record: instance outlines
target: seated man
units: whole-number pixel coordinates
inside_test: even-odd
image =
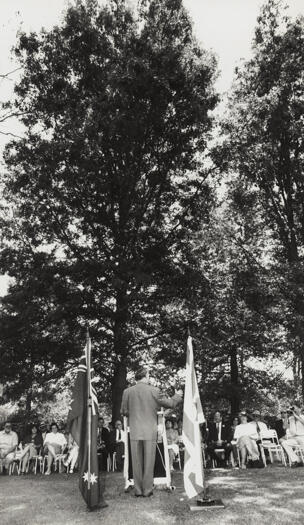
[[[18,445],[18,437],[16,432],[12,431],[12,427],[10,422],[6,422],[4,426],[4,430],[0,432],[0,459],[2,463],[3,467],[3,471],[4,475],[8,470],[9,466],[13,461],[15,457],[15,453]]]
[[[58,425],[55,423],[51,423],[51,432],[46,434],[44,441],[44,446],[47,452],[48,457],[47,470],[44,475],[51,475],[51,468],[53,461],[57,455],[62,453],[67,444],[67,441],[63,433],[58,432]]]
[[[115,428],[109,432],[109,450],[111,457],[115,451],[116,453],[116,463],[118,471],[122,471],[123,467],[124,452],[125,432],[122,428],[122,423],[119,419],[115,423]]]
[[[100,415],[98,420],[97,443],[97,448],[98,456],[99,470],[107,470],[107,457],[110,450],[110,434],[108,429],[104,425],[104,418]]]
[[[288,417],[287,410],[281,410],[280,417],[275,421],[274,428],[276,430],[279,442],[281,443],[282,441],[287,439],[287,431],[289,428],[289,422]]]
[[[301,409],[295,405],[288,411],[289,419],[288,417],[289,427],[287,430],[287,439],[282,439],[281,444],[288,456],[291,466],[301,466],[301,461],[298,455],[294,452],[293,447],[299,445],[304,448],[304,417],[301,413]]]
[[[232,449],[231,445],[228,441],[228,429],[224,423],[222,422],[222,418],[220,412],[216,412],[214,416],[214,421],[209,424],[209,430],[207,440],[207,451],[211,459],[215,461],[218,466],[226,466],[229,458],[230,453]],[[221,458],[217,452],[220,449],[224,449],[224,458]]]
[[[252,413],[253,420],[249,424],[252,428],[252,432],[251,437],[255,439],[258,443],[259,442],[261,438],[260,437],[261,433],[267,431],[268,429],[266,424],[262,421],[261,420],[261,414],[259,410],[254,410]]]

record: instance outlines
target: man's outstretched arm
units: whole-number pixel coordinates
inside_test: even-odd
[[[174,408],[183,401],[182,395],[183,395],[182,391],[180,390],[175,392],[174,396],[170,398],[163,396],[159,390],[157,390],[157,401],[159,405],[165,408]]]

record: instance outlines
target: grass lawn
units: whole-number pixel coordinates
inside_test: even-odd
[[[77,475],[56,474],[46,477],[39,474],[23,476],[0,476],[0,525],[62,525],[77,524],[96,525],[101,523],[112,525],[182,524],[188,522],[192,524],[204,523],[209,525],[234,524],[251,525],[304,524],[304,468],[292,469],[276,466],[271,466],[264,469],[257,469],[244,471],[232,470],[220,470],[207,471],[207,478],[211,496],[223,498],[226,509],[208,510],[197,513],[189,512],[187,504],[187,500],[183,491],[182,473],[174,473],[173,483],[178,488],[174,491],[156,490],[151,498],[135,498],[130,494],[125,494],[123,479],[121,473],[109,473],[104,475],[105,497],[110,507],[93,513],[88,512],[79,492]]]

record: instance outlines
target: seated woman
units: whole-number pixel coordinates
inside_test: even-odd
[[[68,448],[69,450],[67,458],[63,463],[69,473],[73,473],[74,471],[75,465],[77,461],[79,452],[79,447],[74,439],[71,434],[69,434],[68,441]]]
[[[38,454],[43,444],[42,434],[39,431],[37,425],[33,424],[30,430],[22,441],[23,445],[22,454],[20,459],[22,459],[21,470],[22,474],[26,472],[30,459],[31,459]]]
[[[256,433],[253,426],[248,422],[246,413],[242,412],[240,415],[240,424],[236,426],[234,433],[233,439],[236,443],[236,445],[240,452],[241,463],[240,467],[243,469],[246,469],[246,461],[247,457],[252,460],[255,461],[259,459],[259,452],[258,447],[256,441],[254,437]]]
[[[179,440],[179,436],[178,431],[173,428],[173,426],[172,421],[168,419],[167,421],[166,419],[166,432],[168,447],[169,458],[170,466],[170,470],[174,470],[173,462],[174,462],[175,457],[179,452],[179,445],[178,447]]]
[[[58,432],[58,425],[55,423],[51,423],[51,432],[46,434],[44,441],[44,446],[47,452],[48,458],[47,470],[44,475],[51,475],[51,468],[53,461],[57,455],[62,453],[67,444],[66,438],[62,433]]]

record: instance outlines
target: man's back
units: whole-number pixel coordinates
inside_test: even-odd
[[[159,401],[160,394],[158,389],[144,382],[138,382],[137,384],[125,390],[124,392],[122,404],[122,413],[128,416],[130,431],[130,438],[138,440],[152,440],[156,438],[157,430],[157,412],[160,406]]]

